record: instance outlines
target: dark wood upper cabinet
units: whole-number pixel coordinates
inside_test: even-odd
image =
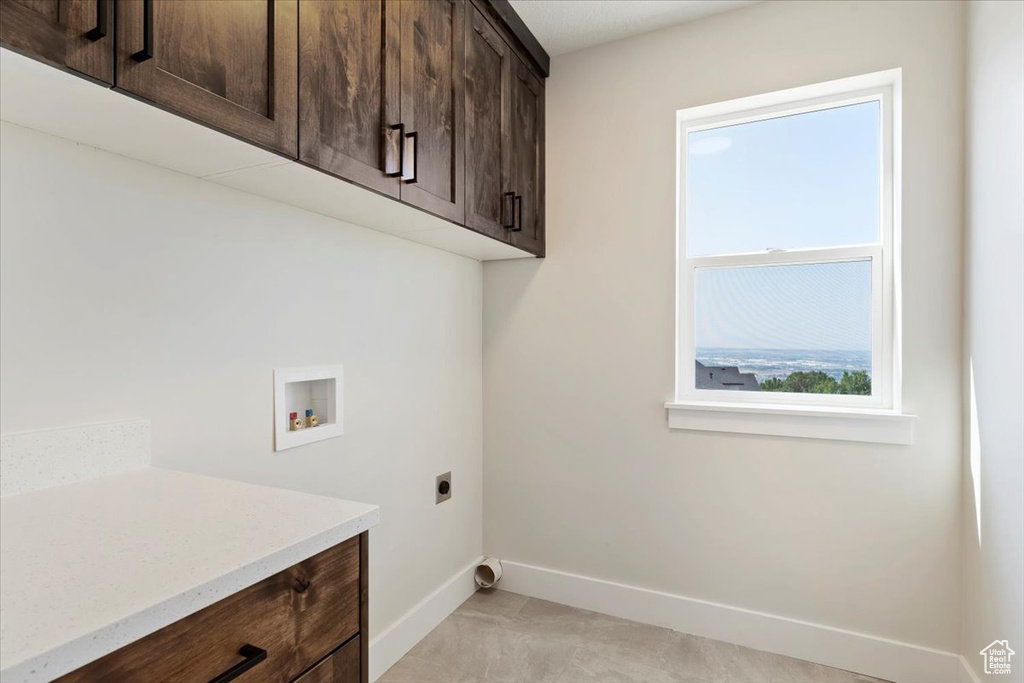
[[[400,120],[399,107],[399,0],[299,0],[299,159],[307,164],[388,195],[399,197],[399,179],[385,174],[385,131]]]
[[[111,85],[114,79],[113,0],[0,0],[0,45],[67,70],[73,71]]]
[[[465,217],[464,194],[464,111],[465,60],[464,39],[465,3],[461,0],[400,0],[401,62],[400,115],[404,130],[404,168],[401,189],[402,201],[461,224]]]
[[[117,87],[184,116],[294,158],[297,152],[297,13],[298,0],[233,0],[224,2],[168,0],[117,0]]]
[[[0,0],[0,45],[104,83],[177,114],[540,256],[544,255],[544,80],[548,72],[548,56],[506,0]]]
[[[516,59],[500,35],[474,6],[469,6],[466,33],[466,139],[465,158],[466,209],[465,225],[477,231],[507,241],[513,212],[510,184],[511,161],[510,97],[512,61]]]
[[[539,256],[544,256],[545,242],[544,205],[545,201],[544,176],[544,85],[519,58],[514,58],[512,70],[512,114],[511,127],[512,175],[511,188],[514,193],[514,228],[510,233],[510,242],[514,245]]]

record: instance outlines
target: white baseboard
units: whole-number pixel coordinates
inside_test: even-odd
[[[503,560],[503,575],[498,587],[508,591],[667,628],[818,663],[901,683],[961,683],[962,657],[952,653],[827,626],[564,572]]]
[[[476,591],[474,576],[475,569],[484,558],[480,557],[464,567],[441,586],[401,617],[370,642],[369,649],[369,681],[375,681]]]
[[[959,658],[959,674],[958,683],[981,683],[980,677],[978,675],[965,657],[962,654]]]

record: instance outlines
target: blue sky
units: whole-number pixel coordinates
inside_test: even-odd
[[[879,106],[876,101],[827,110],[689,133],[687,167],[687,246],[690,256],[873,243],[879,240]],[[868,262],[697,271],[696,347],[841,350],[870,350],[870,267]]]

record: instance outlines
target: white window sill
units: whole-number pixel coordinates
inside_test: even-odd
[[[916,416],[890,410],[831,407],[746,405],[732,403],[690,402],[666,402],[669,429],[725,432],[905,445],[913,444],[913,432]]]

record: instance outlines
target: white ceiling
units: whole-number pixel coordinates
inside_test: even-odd
[[[511,4],[545,49],[552,56],[611,41],[753,4],[758,0],[510,0]]]

